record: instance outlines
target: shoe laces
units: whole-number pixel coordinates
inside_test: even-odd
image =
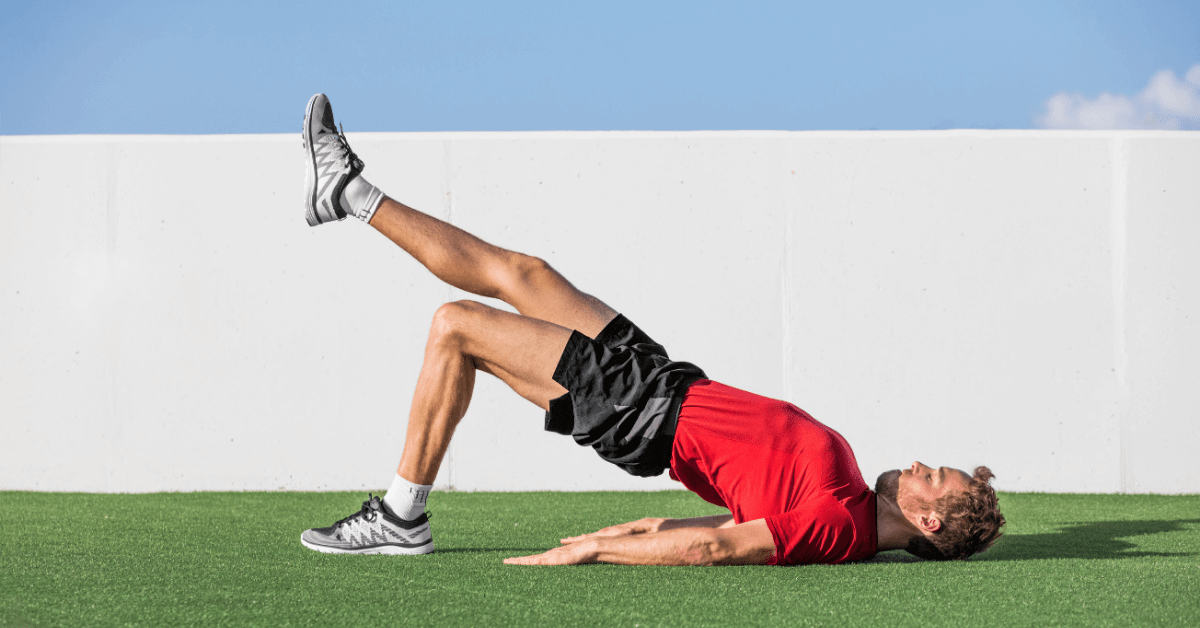
[[[364,167],[364,163],[357,156],[349,146],[348,142],[344,134],[344,128],[339,123],[339,128],[336,129],[337,133],[333,135],[334,140],[339,144],[340,151],[348,162],[352,170],[361,171]]]
[[[369,493],[369,499],[363,503],[360,511],[352,514],[336,522],[333,527],[340,528],[353,520],[361,518],[368,522],[374,522],[379,513],[379,498]]]

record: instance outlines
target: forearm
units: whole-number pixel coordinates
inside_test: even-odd
[[[560,565],[602,562],[629,565],[689,565],[762,564],[774,555],[776,548],[773,536],[763,519],[732,525],[722,516],[673,521],[674,526],[688,521],[694,526],[671,529],[661,529],[669,520],[649,518],[605,529],[592,534],[564,539],[562,546],[537,555],[507,558],[505,564],[536,565]]]
[[[710,530],[717,525],[701,527],[691,527],[663,530],[658,532],[610,538],[600,538],[587,541],[583,549],[590,562],[600,562],[627,565],[710,565],[730,563],[733,557],[732,549]]]

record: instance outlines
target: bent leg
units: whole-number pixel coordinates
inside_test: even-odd
[[[544,410],[548,409],[550,400],[567,392],[551,378],[572,331],[548,322],[514,314],[469,301],[444,304],[434,318],[410,413],[404,449],[397,473],[409,482],[432,485],[456,427],[466,413],[473,391],[476,369],[496,375],[519,394]]]
[[[503,300],[523,315],[575,330],[594,338],[618,313],[598,299],[579,290],[543,260],[492,245],[457,227],[385,197],[369,224],[415,258],[436,276],[450,285],[474,294]]]

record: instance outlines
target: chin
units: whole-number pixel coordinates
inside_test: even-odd
[[[897,500],[898,489],[899,485],[899,479],[902,473],[901,470],[896,469],[884,472],[878,476],[874,489],[877,494],[893,502]]]

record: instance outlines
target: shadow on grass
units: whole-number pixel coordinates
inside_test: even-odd
[[[1171,557],[1194,556],[1197,552],[1162,552],[1140,551],[1136,543],[1129,540],[1135,537],[1176,531],[1189,530],[1183,524],[1200,524],[1200,519],[1181,520],[1109,521],[1082,523],[1062,527],[1058,532],[1022,535],[1004,535],[993,548],[973,559],[983,561],[1056,559],[1066,558],[1101,559],[1152,557]]]
[[[990,550],[972,557],[969,561],[1006,561],[1056,559],[1107,559],[1153,557],[1175,557],[1196,556],[1199,552],[1160,552],[1140,551],[1137,544],[1127,539],[1139,536],[1186,530],[1185,524],[1199,524],[1200,519],[1185,520],[1111,521],[1083,523],[1065,526],[1051,533],[1002,536]],[[901,550],[880,553],[859,563],[868,564],[926,562]]]

